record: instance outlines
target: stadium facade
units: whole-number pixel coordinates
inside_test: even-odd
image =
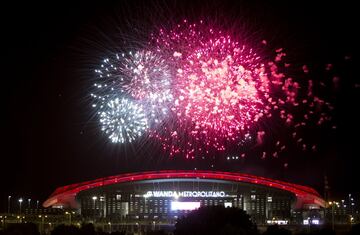
[[[203,206],[222,205],[226,207],[236,207],[245,210],[259,224],[275,221],[283,221],[287,223],[291,221],[303,221],[304,217],[309,218],[310,215],[317,218],[321,216],[318,212],[325,206],[325,202],[315,190],[309,187],[251,175],[231,172],[207,171],[167,170],[169,171],[159,171],[132,173],[102,178],[96,180],[60,187],[44,202],[43,207],[52,207],[77,209],[82,216],[92,218],[128,219],[133,220],[156,220],[172,221],[190,211]]]

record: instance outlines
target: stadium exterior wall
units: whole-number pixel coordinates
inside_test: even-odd
[[[44,207],[54,207],[75,208],[79,208],[80,206],[76,199],[77,195],[81,192],[102,187],[126,183],[135,183],[141,181],[172,179],[186,179],[209,180],[219,180],[233,182],[239,182],[267,187],[286,191],[291,193],[297,198],[293,209],[302,209],[321,208],[325,206],[325,202],[318,193],[312,188],[295,184],[253,175],[233,172],[188,170],[165,170],[163,171],[156,171],[132,173],[122,174],[118,175],[70,185],[57,188],[43,204]]]

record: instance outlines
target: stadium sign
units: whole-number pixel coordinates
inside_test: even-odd
[[[145,195],[144,193],[144,197],[176,197],[174,198],[181,197],[189,198],[194,197],[201,197],[205,198],[212,197],[214,198],[225,197],[226,195],[224,191],[148,191]]]

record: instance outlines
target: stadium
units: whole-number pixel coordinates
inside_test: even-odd
[[[226,207],[236,207],[245,210],[258,224],[273,223],[284,223],[297,222],[301,223],[311,215],[314,221],[319,222],[321,208],[325,207],[325,202],[317,192],[312,188],[282,181],[241,173],[211,171],[168,170],[164,171],[143,172],[123,174],[70,185],[57,188],[53,194],[43,203],[43,207],[67,208],[76,210],[84,217],[100,219],[105,218],[115,219],[175,221],[179,217],[195,209],[204,206],[222,205]]]

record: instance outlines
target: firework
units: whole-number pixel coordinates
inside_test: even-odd
[[[160,55],[150,51],[139,51],[133,54],[130,51],[128,59],[122,55],[123,59],[120,63],[119,74],[114,76],[120,76],[121,91],[122,90],[126,92],[136,99],[148,100],[151,102],[161,103],[171,99],[170,88],[171,77],[169,65],[165,61]]]
[[[333,108],[330,104],[316,95],[315,88],[316,84],[311,79],[300,81],[290,75],[291,65],[285,62],[286,52],[281,48],[272,51],[271,56],[258,48],[268,46],[267,40],[259,40],[258,44],[250,44],[233,30],[206,24],[202,21],[192,24],[185,20],[169,29],[162,29],[150,35],[150,39],[144,48],[116,55],[112,58],[104,60],[100,69],[95,70],[100,79],[95,85],[95,91],[92,95],[96,101],[93,106],[97,108],[102,128],[113,142],[130,142],[147,132],[149,138],[158,139],[164,150],[172,156],[179,154],[192,158],[222,152],[235,147],[260,146],[266,144],[270,136],[274,136],[271,126],[275,124],[287,127],[296,145],[305,152],[310,145],[312,150],[316,150],[316,146],[306,142],[301,135],[302,129],[311,122],[318,126],[331,119],[327,112]],[[286,140],[273,138],[274,146],[270,152],[262,152],[260,159],[271,157],[277,158],[286,148]],[[299,68],[307,77],[311,74],[310,69],[305,65]],[[326,70],[331,70],[332,66],[327,65]],[[245,153],[240,153],[241,158],[245,157]]]
[[[240,46],[229,37],[219,37],[221,38],[211,39],[186,57],[183,64],[182,68],[178,69],[177,78],[179,89],[177,89],[174,110],[178,116],[194,123],[194,129],[192,133],[197,134],[200,132],[214,138],[222,140],[235,140],[235,138],[244,136],[250,128],[256,117],[263,114],[265,109],[262,99],[263,93],[266,89],[266,83],[262,82],[261,77],[264,76],[262,66],[257,61],[256,55],[252,53],[244,47]]]
[[[172,96],[170,88],[171,82],[170,70],[169,66],[161,56],[162,55],[146,50],[139,51],[117,54],[112,58],[105,59],[100,69],[95,70],[101,80],[94,85],[97,89],[101,99],[105,95],[107,99],[113,95],[117,96],[126,97],[140,101],[145,108],[145,112],[151,117],[150,122],[153,123],[158,123],[164,118],[167,113],[167,103],[172,100]]]
[[[120,75],[119,74],[120,79],[119,83],[121,91],[129,94],[134,98],[141,101],[147,108],[147,111],[155,124],[158,123],[166,117],[168,110],[167,104],[172,100],[171,87],[171,79],[170,68],[161,55],[150,51],[139,51],[134,54],[130,53],[128,58],[124,58],[119,69]]]
[[[144,112],[143,108],[139,105],[127,99],[121,99],[117,98],[113,100],[110,100],[99,114],[101,126],[101,130],[105,132],[113,143],[120,143],[131,142],[144,133],[148,128],[148,121]]]
[[[246,146],[250,144],[262,145],[269,134],[268,125],[279,119],[292,130],[298,130],[309,122],[309,115],[321,122],[328,118],[326,112],[317,112],[331,106],[314,95],[312,89],[313,84],[310,80],[307,87],[302,88],[299,81],[287,75],[290,65],[285,62],[286,54],[284,48],[275,49],[272,60],[268,55],[263,56],[243,41],[237,33],[202,22],[196,23],[190,23],[185,20],[169,30],[160,29],[158,33],[152,35],[152,45],[168,59],[173,64],[174,78],[172,83],[173,91],[173,100],[171,108],[171,114],[172,123],[155,132],[152,136],[159,138],[165,150],[169,151],[171,155],[182,154],[189,158],[199,155],[213,154],[217,151],[224,151],[230,146]],[[270,155],[275,157],[287,147],[282,145]],[[301,142],[299,136],[296,142],[304,150],[307,146]],[[305,65],[302,69],[307,75],[309,70]],[[259,40],[259,44],[267,45],[266,40]]]
[[[197,24],[188,24],[186,20],[183,25],[178,25],[168,32],[160,30],[158,38],[153,37],[157,50],[166,52],[176,66],[173,97],[174,101],[171,110],[176,118],[181,130],[168,130],[171,132],[161,139],[163,144],[167,139],[171,144],[163,147],[169,149],[171,153],[183,152],[179,146],[185,146],[190,147],[190,151],[185,151],[193,153],[203,149],[208,153],[210,149],[225,150],[225,144],[229,142],[243,142],[251,138],[250,132],[253,124],[263,117],[267,109],[266,102],[269,82],[265,72],[265,66],[261,63],[261,59],[252,49],[240,44],[237,40],[219,30],[206,26],[201,22]],[[191,140],[184,143],[184,135]],[[177,146],[173,145],[178,142]],[[155,136],[163,136],[159,134]]]

